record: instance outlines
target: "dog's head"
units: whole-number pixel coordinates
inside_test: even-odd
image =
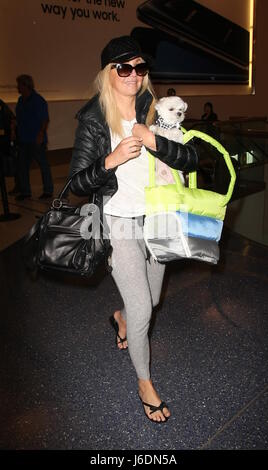
[[[185,113],[188,107],[187,103],[183,101],[180,97],[176,96],[171,96],[167,97],[164,97],[159,100],[154,108],[157,110],[159,116],[161,116],[165,123],[172,125],[179,123],[183,121],[185,117]]]

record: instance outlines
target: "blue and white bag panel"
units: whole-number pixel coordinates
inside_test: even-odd
[[[174,212],[164,212],[151,214],[146,216],[144,226],[144,239],[147,247],[153,258],[162,263],[183,258],[188,258],[215,264],[217,264],[219,257],[219,251],[218,242],[220,239],[223,225],[223,221],[205,216],[202,216],[180,211]]]
[[[202,238],[219,242],[222,232],[223,225],[223,221],[211,217],[198,215],[191,213],[181,211],[177,211],[176,214],[180,218],[182,225],[182,229],[185,236],[191,237],[195,237]]]

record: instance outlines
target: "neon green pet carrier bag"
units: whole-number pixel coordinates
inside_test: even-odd
[[[189,173],[189,187],[184,187],[177,170],[171,169],[175,184],[156,185],[155,165],[156,159],[149,153],[149,186],[145,188],[146,210],[146,215],[144,227],[144,237],[146,245],[153,258],[160,262],[166,262],[182,258],[189,258],[216,264],[219,259],[219,248],[218,243],[220,239],[227,205],[232,195],[236,178],[235,171],[229,154],[223,146],[212,137],[200,131],[190,130],[183,135],[185,144],[193,138],[198,138],[212,145],[222,154],[230,174],[230,181],[227,193],[223,195],[212,191],[197,188],[197,177],[196,172]]]

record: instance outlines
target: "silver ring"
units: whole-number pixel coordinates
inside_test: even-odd
[[[61,200],[59,199],[54,199],[52,203],[52,207],[55,209],[59,209],[61,208],[63,204]]]

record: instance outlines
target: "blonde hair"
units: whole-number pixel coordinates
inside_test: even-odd
[[[94,82],[94,93],[99,93],[100,106],[104,115],[108,125],[113,133],[118,135],[123,138],[124,136],[121,122],[122,118],[114,96],[112,88],[109,77],[111,68],[111,64],[108,64],[105,68],[98,73]],[[142,95],[147,89],[149,91],[153,99],[151,104],[149,110],[146,120],[146,125],[148,126],[153,123],[154,119],[155,111],[154,105],[155,106],[156,99],[154,91],[148,75],[146,75],[143,80],[142,87],[138,94],[138,95]]]

